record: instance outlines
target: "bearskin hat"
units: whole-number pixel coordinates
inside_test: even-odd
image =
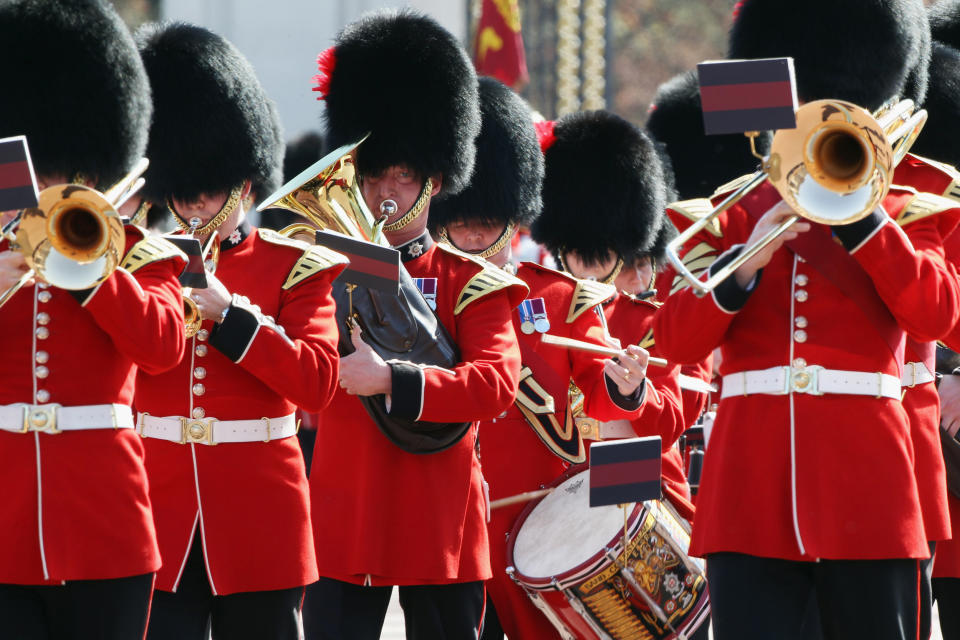
[[[376,174],[391,166],[405,164],[424,176],[442,174],[441,196],[451,195],[463,189],[469,181],[475,158],[474,142],[480,130],[480,115],[477,97],[477,79],[471,62],[456,38],[431,18],[413,10],[382,10],[367,15],[346,27],[338,36],[331,56],[320,54],[321,72],[325,74],[322,98],[326,103],[325,115],[329,148],[334,149],[371,134],[357,151],[357,162],[361,173]]]
[[[574,250],[587,262],[603,261],[610,249],[624,259],[648,248],[654,240],[661,224],[667,197],[663,169],[654,143],[639,128],[609,111],[587,111],[570,114],[559,119],[553,127],[554,140],[545,151],[545,174],[542,193],[544,209],[531,228],[533,238],[555,253],[565,250]]]
[[[647,248],[635,254],[639,258],[650,256],[658,266],[666,263],[666,247],[678,234],[678,232],[673,224],[669,219],[665,217],[652,244]]]
[[[153,89],[154,112],[147,153],[151,163],[146,175],[146,196],[159,203],[170,197],[187,200],[202,194],[227,191],[250,179],[258,198],[271,194],[281,183],[284,145],[277,111],[258,81],[251,65],[229,41],[201,27],[181,22],[144,25],[137,33],[137,41]]]
[[[960,0],[939,0],[928,10],[928,17],[933,39],[960,50]]]
[[[960,166],[960,109],[960,51],[935,41],[930,69],[930,85],[924,106],[928,114],[928,120],[911,148],[911,152],[956,166]]]
[[[458,219],[476,219],[507,224],[528,225],[540,213],[543,172],[543,157],[533,123],[533,114],[528,104],[519,96],[495,78],[483,77],[479,79],[479,95],[481,114],[481,131],[476,143],[477,149],[476,162],[470,182],[464,190],[431,206],[429,219],[431,230],[437,230]]]
[[[681,200],[710,196],[716,188],[737,177],[757,170],[758,161],[750,152],[749,143],[743,134],[705,135],[703,125],[703,117],[696,71],[689,71],[673,77],[658,88],[652,103],[646,126],[648,132],[664,147],[673,169],[677,194]],[[765,134],[758,137],[758,151],[765,153],[769,145],[769,135]]]
[[[893,97],[905,95],[909,75],[911,80],[913,97],[923,101],[926,80],[925,57],[929,56],[929,37],[925,53],[923,31],[929,29],[921,0],[806,0],[799,2],[784,2],[780,0],[744,0],[740,5],[730,33],[729,58],[764,58],[790,56],[794,58],[798,97],[803,101],[831,98],[847,100],[872,111]]]
[[[79,173],[95,179],[101,188],[109,187],[123,176],[144,153],[151,107],[149,84],[130,33],[107,0],[10,0],[0,3],[0,67],[4,81],[4,96],[0,103],[0,137],[26,134],[35,171],[41,175],[63,175],[69,180]]]

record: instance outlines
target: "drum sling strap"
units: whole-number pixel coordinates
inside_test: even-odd
[[[847,297],[854,301],[866,320],[866,324],[878,332],[898,362],[903,363],[905,334],[877,292],[870,277],[842,245],[834,240],[829,226],[811,222],[811,229],[784,245],[815,268]],[[743,199],[754,201],[742,208],[756,221],[781,199],[774,188],[766,183]]]
[[[523,367],[515,403],[526,421],[549,450],[554,454],[568,462],[575,463],[584,462],[586,458],[584,446],[567,408],[567,401],[570,379],[564,379],[533,349],[528,340],[518,339]]]

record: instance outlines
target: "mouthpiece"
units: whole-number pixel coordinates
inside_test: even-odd
[[[397,213],[398,209],[397,203],[391,199],[387,199],[382,202],[380,206],[380,213],[389,217]]]

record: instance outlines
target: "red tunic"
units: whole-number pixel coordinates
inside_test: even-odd
[[[694,555],[725,551],[795,560],[924,557],[929,555],[913,468],[913,450],[907,414],[898,400],[855,395],[790,393],[785,395],[753,394],[722,399],[705,461],[691,546]],[[864,318],[857,304],[819,272],[785,247],[776,251],[741,308],[722,304],[714,294],[698,298],[688,286],[670,296],[655,321],[658,343],[666,356],[681,362],[697,362],[721,345],[723,374],[782,366],[820,365],[828,369],[883,373],[900,378],[902,364],[888,343]],[[954,288],[946,286],[951,276],[936,252],[940,242],[934,216],[909,225],[909,239],[897,225],[887,220],[854,248],[852,256],[868,274],[878,294],[900,325],[922,339],[935,339],[951,327],[960,307]],[[780,199],[766,182],[690,241],[684,255],[692,262],[695,255],[701,266],[748,238],[755,222],[744,207],[763,213]],[[884,209],[898,213],[913,194],[894,189],[884,202]],[[679,229],[689,225],[682,202],[669,212]],[[829,235],[829,230],[815,225],[815,232]]]
[[[561,475],[569,466],[568,462],[551,451],[525,419],[517,405],[513,402],[503,415],[480,423],[479,432],[481,458],[484,476],[490,487],[490,498],[495,500],[542,488]],[[535,380],[543,386],[548,378],[559,381],[559,392],[554,397],[557,421],[563,427],[569,382],[572,378],[584,394],[586,414],[598,420],[630,419],[635,413],[622,408],[615,403],[607,390],[603,368],[604,356],[577,350],[570,350],[542,344],[539,331],[527,334],[521,330],[521,313],[517,309],[513,313],[513,325],[519,341],[537,355],[541,360],[523,359],[523,366],[531,368]],[[608,347],[606,327],[599,304],[608,292],[584,301],[578,293],[577,280],[570,276],[533,263],[520,263],[516,276],[530,287],[529,299],[543,298],[549,325],[548,333]],[[509,534],[525,502],[493,509],[488,527],[493,578],[486,585],[501,624],[508,637],[527,638],[557,637],[556,630],[522,590],[505,572]],[[569,436],[575,444],[581,440],[574,424],[570,424]],[[573,320],[567,319],[575,305],[579,314]]]
[[[204,417],[225,420],[277,418],[293,413],[297,405],[316,412],[328,403],[337,384],[339,364],[331,282],[344,267],[343,256],[262,230],[250,233],[238,246],[222,250],[216,276],[236,298],[226,320],[219,326],[205,320],[202,331],[188,341],[188,352],[174,369],[160,375],[139,374],[135,408],[155,416],[192,416],[200,408]],[[265,442],[226,443],[213,446],[145,438],[150,491],[163,563],[155,585],[161,590],[175,591],[198,526],[200,530],[208,576],[214,594],[283,589],[309,584],[317,578],[310,525],[308,488],[302,456],[296,436]],[[287,288],[286,279],[298,271],[305,277]]]
[[[134,429],[92,429],[51,434],[38,432],[23,434],[0,431],[0,480],[6,488],[0,506],[0,583],[37,584],[76,580],[117,578],[154,572],[160,565],[143,461],[144,449]],[[184,352],[183,315],[178,276],[185,263],[183,255],[161,240],[168,253],[131,273],[120,267],[87,298],[83,307],[69,291],[43,285],[22,288],[0,311],[0,333],[4,338],[4,355],[0,362],[0,403],[55,403],[66,406],[132,403],[137,369],[157,372],[174,366]],[[126,227],[126,251],[144,238],[142,230]],[[47,369],[46,377],[37,376],[39,362]]]
[[[406,453],[391,443],[372,421],[357,398],[338,390],[329,408],[320,414],[310,481],[315,542],[320,575],[348,582],[381,585],[437,584],[483,580],[491,576],[488,547],[483,479],[476,449],[477,428],[475,423],[457,444],[441,452],[424,455]],[[434,367],[409,367],[415,377],[414,390],[400,393],[396,368],[391,411],[414,405],[409,417],[435,422],[489,420],[503,413],[513,402],[519,378],[520,357],[512,322],[513,308],[525,298],[526,287],[511,277],[511,284],[475,299],[455,314],[459,296],[469,281],[484,269],[496,269],[439,245],[432,245],[404,264],[413,278],[437,278],[436,315],[461,350],[461,362],[451,370]]]

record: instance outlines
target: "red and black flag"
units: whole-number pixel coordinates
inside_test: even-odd
[[[349,260],[349,264],[338,277],[338,281],[399,295],[400,265],[400,253],[395,249],[355,239],[339,233],[327,230],[319,230],[316,235],[316,243],[346,256]]]
[[[589,502],[591,507],[615,504],[624,504],[661,498],[661,439],[658,435],[650,437],[637,438],[595,443],[590,446],[590,498]]]
[[[0,140],[0,211],[9,211],[32,207],[36,207],[38,203],[38,192],[36,180],[28,148],[26,137],[21,135]]]
[[[474,64],[477,74],[494,77],[508,86],[516,89],[526,84],[529,80],[521,31],[520,12],[517,0],[482,0],[482,6],[474,41]]]
[[[202,248],[199,240],[191,236],[177,235],[165,235],[164,238],[176,246],[187,256],[188,261],[179,277],[179,281],[182,287],[186,287],[199,289],[208,287],[204,265]]]
[[[705,133],[709,135],[796,128],[797,98],[792,58],[771,58],[767,59],[724,61],[710,61],[699,63],[697,67]]]

